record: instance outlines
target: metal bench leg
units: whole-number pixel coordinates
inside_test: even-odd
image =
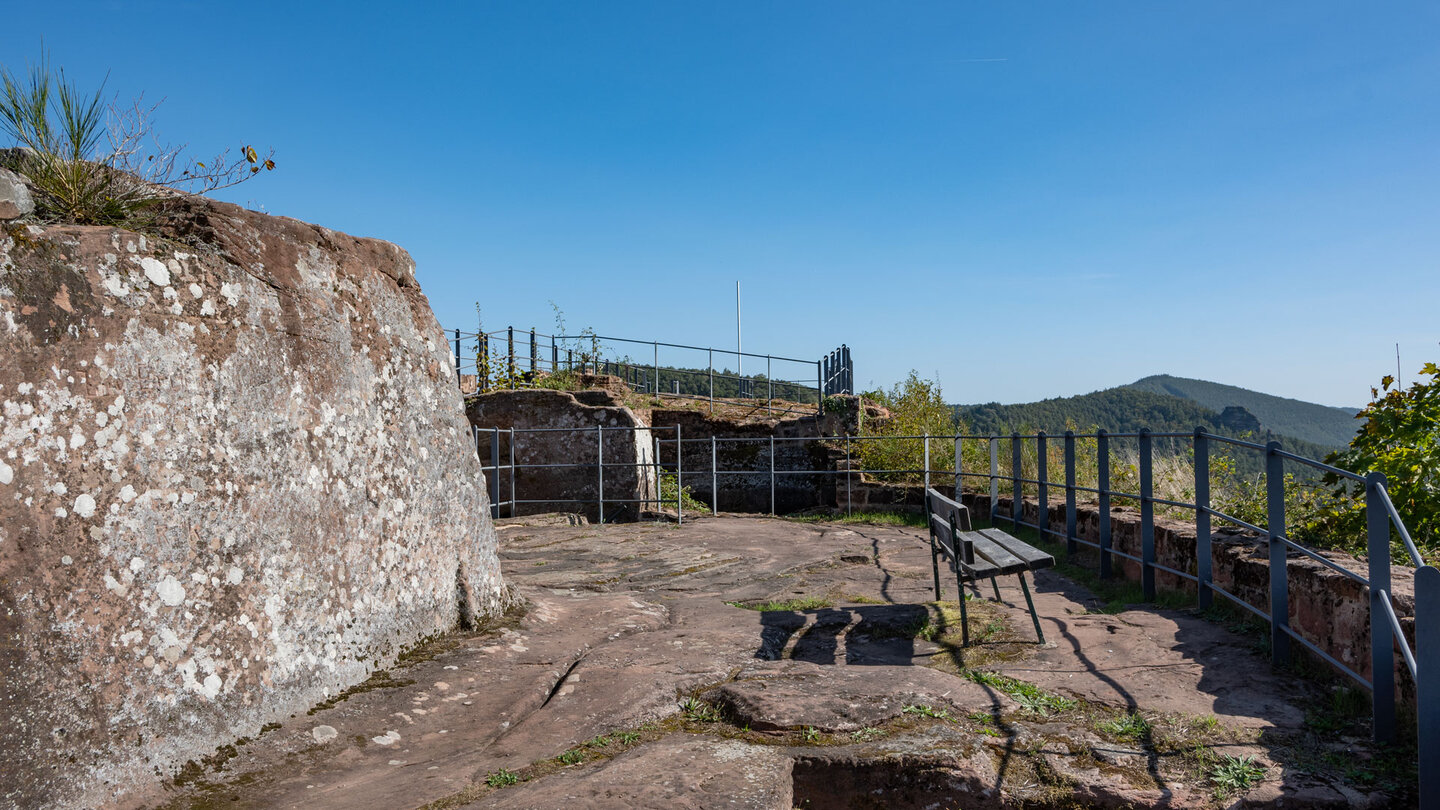
[[[1045,641],[1036,610],[1023,572],[1018,574],[1020,582],[1034,625],[1039,643],[1043,645]]]
[[[934,586],[935,598],[937,602],[942,599],[938,562],[939,554],[937,544],[932,530],[930,540],[932,555],[932,565],[934,581]]]
[[[998,587],[997,577],[991,576],[992,587],[994,591],[995,596],[995,600],[998,602],[1002,601],[1000,593]]]
[[[957,568],[957,587],[962,628],[962,647],[968,647],[969,642],[968,623],[968,617],[966,603],[966,595],[964,587],[964,582]]]

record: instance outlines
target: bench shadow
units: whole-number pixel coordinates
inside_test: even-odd
[[[930,611],[922,605],[887,604],[795,611],[761,611],[761,641],[753,657],[763,660],[791,659],[820,665],[901,666],[914,665],[916,657],[915,638],[931,618]]]

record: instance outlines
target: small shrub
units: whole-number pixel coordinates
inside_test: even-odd
[[[1253,757],[1237,757],[1223,754],[1218,762],[1210,770],[1210,778],[1215,787],[1216,794],[1221,797],[1244,792],[1262,779],[1266,772],[1264,768],[1256,764]]]
[[[520,781],[518,774],[507,769],[502,768],[497,771],[487,775],[484,781],[487,786],[494,788],[498,788],[512,786],[516,784]]]

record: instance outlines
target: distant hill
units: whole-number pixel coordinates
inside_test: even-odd
[[[1257,441],[1280,440],[1287,450],[1322,461],[1339,444],[1321,444],[1282,434],[1242,406],[1228,405],[1218,411],[1182,397],[1123,386],[1077,396],[1010,405],[995,403],[951,406],[966,431],[980,434],[1043,431],[1055,435],[1061,434],[1072,424],[1077,432],[1089,432],[1098,426],[1112,433],[1126,433],[1148,428],[1155,432],[1190,432],[1202,426],[1214,433]],[[1259,455],[1246,452],[1231,453],[1242,473],[1257,473],[1262,465]]]
[[[1347,446],[1361,424],[1354,418],[1359,409],[1336,408],[1262,393],[1238,387],[1200,380],[1155,374],[1123,387],[1129,389],[1173,396],[1196,403],[1218,413],[1230,406],[1239,406],[1254,414],[1264,428],[1272,432],[1328,447]]]

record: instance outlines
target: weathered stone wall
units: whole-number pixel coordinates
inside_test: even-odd
[[[713,480],[718,487],[718,507],[719,511],[759,513],[771,511],[771,452],[770,437],[774,435],[774,508],[779,515],[836,502],[836,452],[821,441],[807,440],[821,435],[825,422],[812,417],[743,422],[710,417],[706,412],[681,409],[654,409],[651,414],[652,425],[666,438],[673,438],[673,427],[679,425],[684,441],[683,482],[697,500],[708,505],[712,504],[712,446],[708,439],[716,437],[713,455],[717,470]],[[674,467],[674,444],[661,444],[661,461],[668,466]]]
[[[179,765],[361,681],[419,638],[501,610],[505,601],[482,479],[472,452],[449,351],[404,251],[392,245],[203,200],[169,202],[160,239],[104,227],[10,226],[0,233],[0,761],[0,807],[87,807],[124,795],[173,772]]]
[[[470,424],[478,429],[478,452],[483,464],[489,466],[494,438],[490,428],[543,431],[514,433],[514,498],[542,503],[517,503],[513,515],[527,515],[561,511],[583,513],[591,522],[599,519],[602,484],[605,521],[635,521],[642,511],[654,510],[657,494],[652,433],[640,418],[605,390],[570,392],[537,389],[497,391],[469,398],[465,407]],[[502,433],[499,440],[500,465],[498,502],[510,501],[510,437]],[[604,478],[600,481],[597,465],[602,456],[596,427],[605,427],[603,442]],[[502,507],[500,515],[511,516],[510,507]],[[558,465],[540,467],[522,465]]]

